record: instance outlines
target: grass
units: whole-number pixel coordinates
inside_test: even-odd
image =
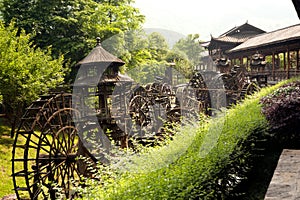
[[[10,138],[10,127],[5,124],[3,119],[0,118],[0,179],[1,183],[0,190],[0,199],[5,196],[16,193],[14,191],[13,180],[11,175],[12,173],[12,161],[11,163],[12,156],[12,152],[14,140],[14,138]],[[16,168],[21,168],[22,162],[21,164],[20,162],[16,164]],[[25,142],[19,142],[21,143],[19,144],[23,143]],[[25,185],[25,181],[24,179],[24,183]]]
[[[13,183],[11,175],[11,168],[12,148],[14,140],[15,139],[10,138],[10,128],[3,123],[3,119],[0,119],[0,177],[1,183],[0,194],[0,198],[7,195],[12,194],[14,193],[13,188]]]

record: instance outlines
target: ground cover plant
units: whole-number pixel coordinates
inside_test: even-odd
[[[101,181],[88,188],[82,189],[83,195],[83,199],[200,199],[263,199],[266,190],[279,155],[281,151],[267,151],[263,148],[264,151],[260,152],[260,142],[265,147],[268,143],[268,139],[270,139],[269,123],[262,111],[261,99],[274,91],[287,82],[283,82],[272,87],[267,88],[247,99],[243,102],[227,110],[224,110],[218,118],[204,119],[195,126],[187,126],[182,129],[180,133],[184,135],[192,132],[196,133],[189,139],[192,141],[186,150],[177,160],[156,170],[128,172],[123,172],[113,169],[103,169],[100,173]],[[155,164],[156,159],[143,160],[144,166],[148,163]],[[157,160],[161,160],[158,155]],[[259,177],[263,173],[263,178]],[[168,145],[172,146],[172,142]]]

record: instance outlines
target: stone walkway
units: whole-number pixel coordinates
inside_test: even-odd
[[[296,150],[284,149],[281,155],[277,166],[266,194],[265,200],[300,200],[300,150]]]

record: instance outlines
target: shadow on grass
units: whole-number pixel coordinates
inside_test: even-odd
[[[14,139],[10,137],[10,127],[5,124],[5,119],[1,118],[0,119],[0,145],[4,145],[8,148],[11,147],[14,141]]]
[[[5,136],[2,135],[0,138],[0,145],[4,145],[9,148],[13,143],[14,141],[14,139],[9,137]]]

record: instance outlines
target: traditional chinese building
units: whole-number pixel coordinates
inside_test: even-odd
[[[252,37],[266,32],[256,27],[251,25],[247,22],[245,24],[238,26],[237,26],[222,34],[218,37],[215,37],[211,36],[211,40],[209,42],[203,43],[202,42],[202,46],[206,48],[209,52],[209,55],[212,56],[213,60],[220,58],[228,57],[227,53],[226,52],[231,49],[241,44],[247,40]]]
[[[233,60],[239,60],[241,65],[248,66],[251,59],[251,56],[257,53],[270,57],[269,63],[270,67],[269,71],[272,76],[269,76],[275,81],[277,81],[299,75],[300,73],[300,24],[296,24],[291,26],[280,29],[266,33],[258,35],[254,37],[248,39],[248,40],[232,49],[229,50],[225,53]]]

